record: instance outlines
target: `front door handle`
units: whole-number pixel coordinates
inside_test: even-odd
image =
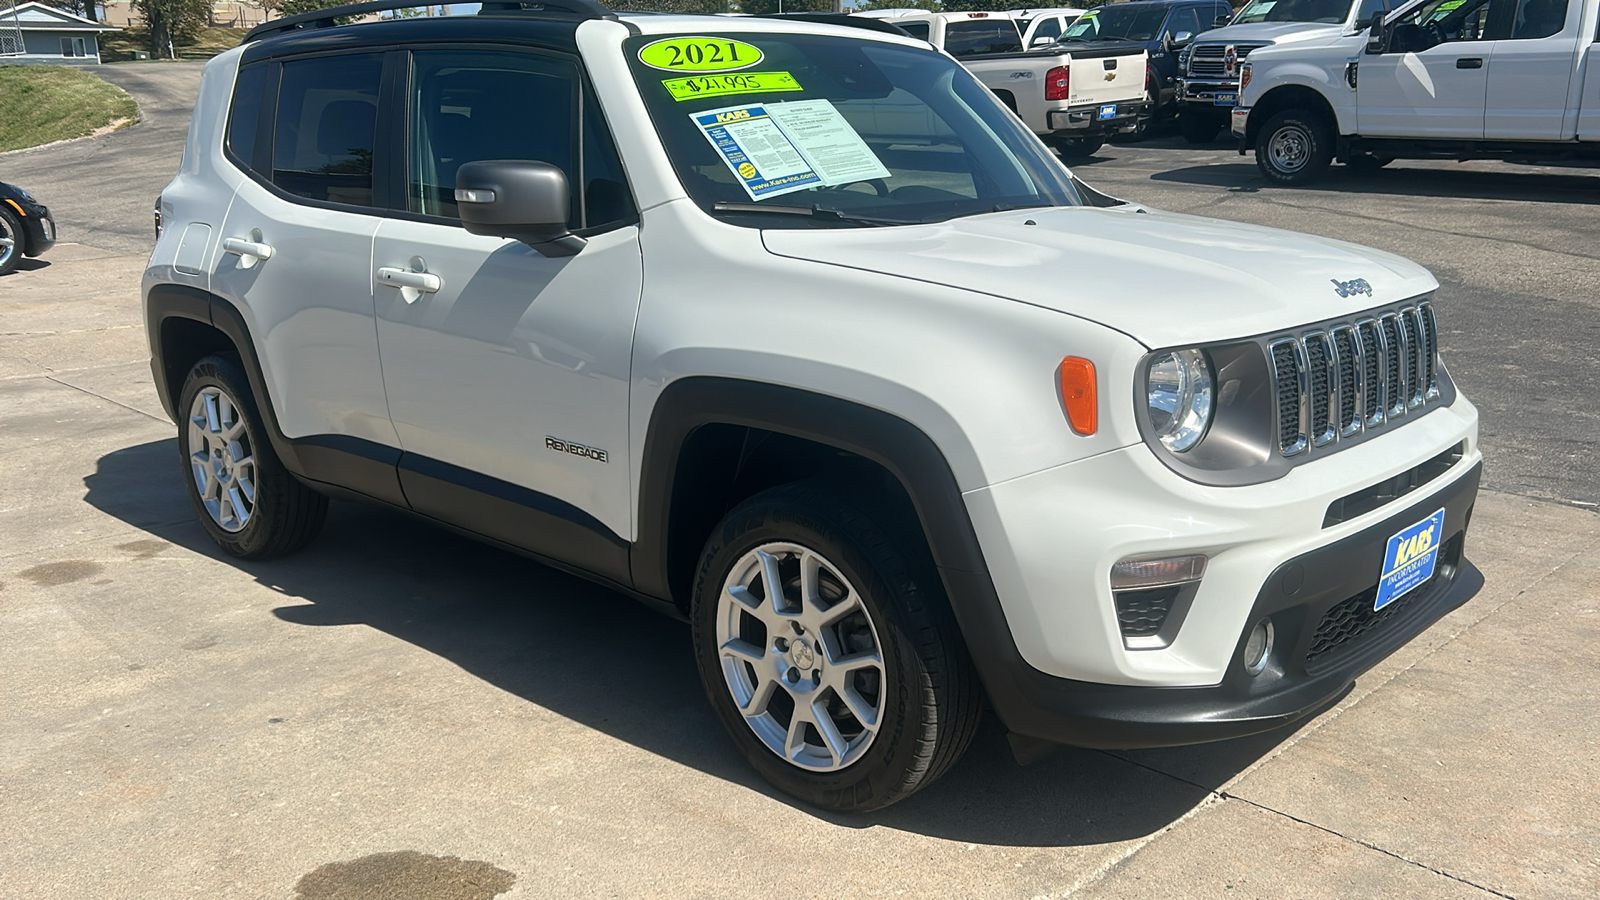
[[[423,271],[408,270],[396,267],[381,267],[376,270],[376,277],[379,282],[400,288],[402,297],[407,304],[415,303],[423,293],[435,293],[443,288],[442,279],[437,275]]]
[[[253,230],[248,238],[233,237],[225,238],[222,242],[222,249],[227,253],[240,256],[239,268],[246,269],[254,267],[257,263],[271,258],[274,251],[272,245],[262,242],[262,236],[259,230]]]
[[[1480,69],[1483,65],[1483,58],[1458,58],[1455,64],[1457,69]]]

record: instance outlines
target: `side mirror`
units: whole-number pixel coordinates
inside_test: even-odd
[[[1055,43],[1055,38],[1048,36],[1036,36],[1030,44],[1034,47],[1042,47],[1049,46]]]
[[[568,226],[571,205],[570,190],[565,173],[559,168],[546,162],[515,160],[489,160],[464,163],[456,172],[455,197],[463,226],[472,234],[513,238],[522,242],[546,257],[566,257],[576,255],[585,245],[585,240],[571,233]]]
[[[1380,10],[1373,13],[1370,23],[1370,28],[1368,40],[1366,47],[1366,54],[1383,54],[1387,48],[1387,35],[1384,28],[1385,11]]]
[[[1187,45],[1192,41],[1194,37],[1193,33],[1186,31],[1180,31],[1173,37],[1173,43],[1175,47],[1183,47]]]
[[[1214,19],[1213,28],[1219,28],[1226,27],[1231,20],[1231,16],[1223,15],[1219,15]]]

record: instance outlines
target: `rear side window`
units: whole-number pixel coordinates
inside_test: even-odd
[[[1016,52],[1022,49],[1020,35],[1010,19],[982,19],[946,23],[945,50],[951,55],[958,58],[965,56],[984,53]]]
[[[261,111],[270,74],[275,73],[277,67],[270,65],[257,65],[240,70],[237,76],[227,135],[227,148],[246,168],[257,169],[261,167],[256,157]]]
[[[1554,36],[1562,31],[1566,21],[1568,9],[1568,0],[1520,0],[1516,4],[1510,36],[1512,40],[1536,39]]]
[[[373,163],[382,57],[376,54],[293,60],[283,63],[275,120],[271,181],[283,191],[309,199],[358,206],[373,206]]]
[[[917,39],[927,41],[930,33],[928,22],[911,22],[897,25],[910,36]]]

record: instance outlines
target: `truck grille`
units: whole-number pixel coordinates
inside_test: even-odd
[[[1437,326],[1431,303],[1426,302],[1310,331],[1297,337],[1270,341],[1269,352],[1275,383],[1277,444],[1280,454],[1290,458],[1315,448],[1322,448],[1422,410],[1440,397]]]
[[[1234,47],[1236,62],[1242,62],[1252,50],[1266,44],[1205,44],[1194,46],[1189,55],[1188,76],[1194,78],[1238,79],[1237,67],[1232,75],[1226,74],[1226,51],[1229,46]]]

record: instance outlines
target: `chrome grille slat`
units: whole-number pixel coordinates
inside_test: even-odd
[[[1336,378],[1332,377],[1332,356],[1330,352],[1327,335],[1320,331],[1303,335],[1300,342],[1305,354],[1309,403],[1309,415],[1308,432],[1313,446],[1323,446],[1335,439],[1335,431],[1330,416]]]
[[[1269,348],[1276,388],[1278,440],[1279,451],[1283,456],[1291,457],[1305,451],[1309,443],[1302,423],[1305,374],[1300,363],[1300,352],[1297,342],[1292,339],[1275,341]]]
[[[1275,386],[1277,440],[1280,456],[1291,457],[1375,430],[1441,397],[1437,324],[1431,302],[1424,301],[1400,309],[1321,326],[1293,338],[1280,338],[1267,343]]]

